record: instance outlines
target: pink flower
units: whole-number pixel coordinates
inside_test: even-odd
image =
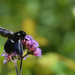
[[[34,40],[32,36],[25,35],[27,36],[25,38],[29,41],[25,41],[26,46],[26,50],[27,48],[29,53],[35,55],[33,56],[42,57],[42,51],[39,47],[39,46],[38,42]]]
[[[3,63],[5,64],[6,63],[10,61],[16,62],[15,61],[16,58],[16,61],[20,59],[20,58],[19,54],[18,56],[16,52],[11,52],[13,53],[9,54],[4,51],[2,55],[0,56],[4,56],[6,58]]]
[[[43,51],[39,48],[38,48],[33,52],[35,56],[40,57],[42,57],[42,53],[41,52]]]

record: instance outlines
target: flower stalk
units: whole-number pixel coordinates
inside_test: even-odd
[[[18,63],[14,62],[17,75],[19,75],[18,72],[17,64]]]
[[[19,75],[21,75],[22,70],[22,66],[23,58],[21,58],[20,68]]]

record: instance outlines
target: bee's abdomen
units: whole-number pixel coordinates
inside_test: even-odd
[[[10,53],[14,51],[14,41],[10,38],[9,37],[6,43],[5,42],[4,48],[5,52],[10,54]]]

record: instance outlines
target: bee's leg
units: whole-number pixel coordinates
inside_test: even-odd
[[[18,42],[20,46],[19,47],[21,50],[21,57],[20,68],[19,75],[21,75],[22,67],[23,57],[22,59],[23,53],[23,46],[20,39],[19,41],[18,41]]]
[[[15,42],[14,45],[14,50],[21,58],[23,54],[23,48],[22,44],[20,40],[17,41],[19,42]]]
[[[14,44],[14,49],[15,51],[21,58],[20,68],[19,75],[21,75],[22,65],[23,57],[22,59],[23,53],[23,47],[21,41],[22,40],[17,40],[19,41]]]

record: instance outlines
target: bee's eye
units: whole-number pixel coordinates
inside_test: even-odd
[[[17,40],[20,39],[20,32],[19,34],[18,32],[14,34],[14,36]]]
[[[20,33],[17,33],[17,36],[20,37]]]

